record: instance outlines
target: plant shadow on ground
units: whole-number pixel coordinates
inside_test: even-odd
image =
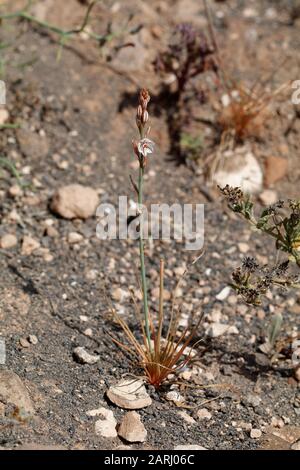
[[[279,375],[282,377],[287,378],[291,376],[292,371],[287,367],[283,367],[279,366],[275,368],[268,360],[268,356],[265,356],[266,363],[262,364],[258,363],[255,351],[251,352],[243,351],[234,351],[227,348],[225,344],[215,343],[208,341],[204,346],[204,350],[201,351],[200,359],[203,356],[205,365],[211,365],[208,356],[205,361],[205,355],[212,350],[214,354],[214,360],[216,360],[220,366],[232,366],[236,368],[235,372],[243,376],[247,379],[253,382],[256,382],[258,378],[264,375]],[[241,365],[240,361],[241,357],[244,361],[242,365]]]
[[[17,277],[23,281],[25,282],[20,285],[23,291],[23,292],[29,294],[30,296],[34,295],[38,295],[40,293],[36,286],[35,287],[35,282],[31,279],[27,277],[22,273],[21,273],[17,267],[11,264],[8,264],[8,269]]]

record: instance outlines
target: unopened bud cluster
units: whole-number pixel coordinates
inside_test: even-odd
[[[145,89],[141,89],[139,96],[139,103],[137,108],[136,117],[136,123],[139,130],[140,137],[140,141],[133,141],[133,147],[134,151],[138,158],[141,168],[145,168],[147,160],[147,155],[153,153],[154,148],[154,144],[151,140],[147,138],[150,128],[148,128],[146,132],[145,129],[146,125],[149,119],[149,114],[147,108],[148,104],[150,100],[150,93]]]
[[[144,128],[149,119],[149,115],[147,109],[148,104],[150,100],[150,96],[148,91],[146,89],[142,89],[140,92],[139,97],[139,104],[137,108],[136,119],[137,126],[140,132],[141,139],[142,138],[144,137]]]

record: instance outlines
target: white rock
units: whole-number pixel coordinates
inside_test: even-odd
[[[230,334],[239,334],[239,330],[238,329],[235,325],[231,325],[228,329],[227,333]]]
[[[234,325],[229,325],[216,322],[211,324],[207,331],[207,333],[210,337],[215,338],[224,334],[239,334],[239,332],[236,326]]]
[[[3,249],[9,249],[17,245],[17,238],[15,235],[11,234],[6,234],[2,236],[0,240],[0,247]]]
[[[85,274],[86,279],[87,279],[92,281],[97,279],[98,275],[98,271],[95,269],[90,269],[92,270],[88,270]]]
[[[166,395],[166,399],[175,403],[180,403],[184,402],[184,398],[178,391],[172,390],[174,391],[169,391]]]
[[[71,219],[75,218],[86,219],[94,215],[99,202],[99,198],[97,193],[93,188],[84,186],[77,184],[71,184],[58,189],[54,195],[51,202],[51,210],[52,210],[59,215],[67,219]]]
[[[174,268],[174,272],[176,276],[180,277],[183,276],[184,272],[185,274],[186,268],[187,267],[182,266],[180,267],[178,267]]]
[[[262,431],[258,429],[252,428],[254,429],[251,429],[250,433],[250,437],[253,439],[257,439],[261,437],[262,433]]]
[[[142,380],[132,379],[122,379],[117,385],[111,386],[107,392],[107,396],[111,402],[121,408],[130,409],[138,409],[146,407],[152,404],[152,399],[148,394]]]
[[[146,440],[147,432],[142,422],[139,414],[135,411],[127,412],[121,422],[120,426],[118,430],[118,435],[124,439],[129,442],[143,442]]]
[[[69,244],[74,244],[79,243],[83,240],[83,236],[79,233],[75,232],[69,232],[67,238]]]
[[[21,250],[21,254],[25,256],[29,256],[30,255],[36,250],[39,248],[40,248],[40,244],[37,240],[30,236],[25,235],[23,238]]]
[[[100,356],[98,355],[92,355],[87,352],[84,347],[79,347],[81,346],[77,347],[73,350],[73,354],[75,358],[77,361],[78,362],[82,364],[94,364],[99,361]]]
[[[196,424],[196,422],[194,418],[189,415],[186,411],[179,411],[178,414],[183,420],[184,418],[184,421],[191,425]]]
[[[184,371],[180,374],[183,380],[185,380],[189,381],[191,379],[192,375],[192,371],[190,370],[186,370]]]
[[[14,198],[19,197],[23,195],[23,192],[20,186],[16,184],[16,185],[11,186],[8,191],[9,195]]]
[[[130,294],[129,293],[129,292],[123,289],[118,287],[119,288],[115,288],[112,292],[112,298],[117,302],[122,302],[128,298]]]
[[[258,13],[256,9],[251,7],[248,7],[243,10],[243,16],[246,18],[252,18],[258,16]]]
[[[298,441],[294,443],[291,447],[291,450],[300,450],[300,440],[298,440]]]
[[[174,450],[203,450],[207,450],[206,448],[198,445],[193,444],[195,445],[178,445],[174,447]]]
[[[200,408],[197,413],[197,418],[198,416],[199,420],[206,420],[204,419],[210,420],[212,418],[212,414],[210,413],[208,409],[204,408]]]
[[[93,332],[91,328],[86,328],[83,333],[85,336],[91,337],[93,336]]]
[[[213,177],[214,182],[222,187],[226,186],[226,184],[235,187],[239,187],[247,193],[251,194],[256,193],[261,191],[263,184],[263,172],[256,158],[251,152],[243,153],[244,154],[230,152],[230,154],[224,156],[224,162],[223,167],[217,170]]]
[[[248,244],[243,242],[239,242],[241,243],[238,243],[238,247],[240,252],[244,254],[248,252],[250,248]]]
[[[219,294],[216,295],[216,299],[220,301],[225,300],[228,296],[230,294],[231,288],[230,286],[227,286],[223,288],[219,293]]]
[[[30,334],[28,337],[29,342],[34,345],[38,344],[38,337],[37,339],[36,335]]]
[[[231,104],[231,99],[229,95],[229,94],[226,93],[221,96],[222,105],[225,107],[229,106],[230,102]]]
[[[86,412],[87,416],[95,417],[96,416],[102,416],[102,411],[103,407],[100,407],[102,408],[90,410]]]
[[[112,411],[103,407],[99,409],[97,414],[102,416],[103,418],[96,421],[95,426],[95,432],[97,435],[101,435],[103,437],[110,438],[114,438],[118,436],[116,429],[117,422],[114,416]]]

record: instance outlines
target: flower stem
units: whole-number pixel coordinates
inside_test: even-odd
[[[152,351],[151,342],[149,323],[148,297],[147,288],[147,284],[145,268],[144,244],[143,237],[143,215],[142,210],[143,210],[142,206],[143,202],[143,182],[144,170],[141,165],[139,169],[138,190],[138,199],[139,209],[141,210],[140,219],[140,230],[139,243],[140,255],[141,275],[142,283],[143,299],[143,303],[145,323],[145,328],[149,350]]]

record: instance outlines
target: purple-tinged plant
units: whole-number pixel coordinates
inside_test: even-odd
[[[170,153],[174,155],[181,161],[185,161],[190,154],[194,154],[197,138],[194,140],[184,138],[186,128],[189,126],[192,118],[192,105],[196,103],[203,104],[206,99],[206,94],[203,88],[203,82],[199,83],[198,77],[207,72],[212,72],[216,75],[218,71],[218,67],[214,57],[214,47],[210,45],[203,31],[197,29],[190,23],[181,23],[176,26],[174,30],[169,44],[166,49],[158,55],[154,63],[155,71],[162,76],[168,78],[172,86],[167,86],[166,82],[161,93],[168,103],[167,118],[171,143]],[[192,148],[189,153],[189,143],[192,142]]]
[[[213,57],[214,51],[213,47],[209,43],[204,33],[196,28],[190,23],[180,23],[175,28],[172,36],[172,40],[165,51],[159,54],[154,64],[157,72],[165,74],[173,74],[176,80],[177,86],[176,92],[180,97],[183,92],[187,91],[192,79],[201,74],[207,71],[212,71],[217,73],[217,65]],[[203,94],[200,92],[201,99],[203,99]],[[193,91],[197,90],[193,86]]]

